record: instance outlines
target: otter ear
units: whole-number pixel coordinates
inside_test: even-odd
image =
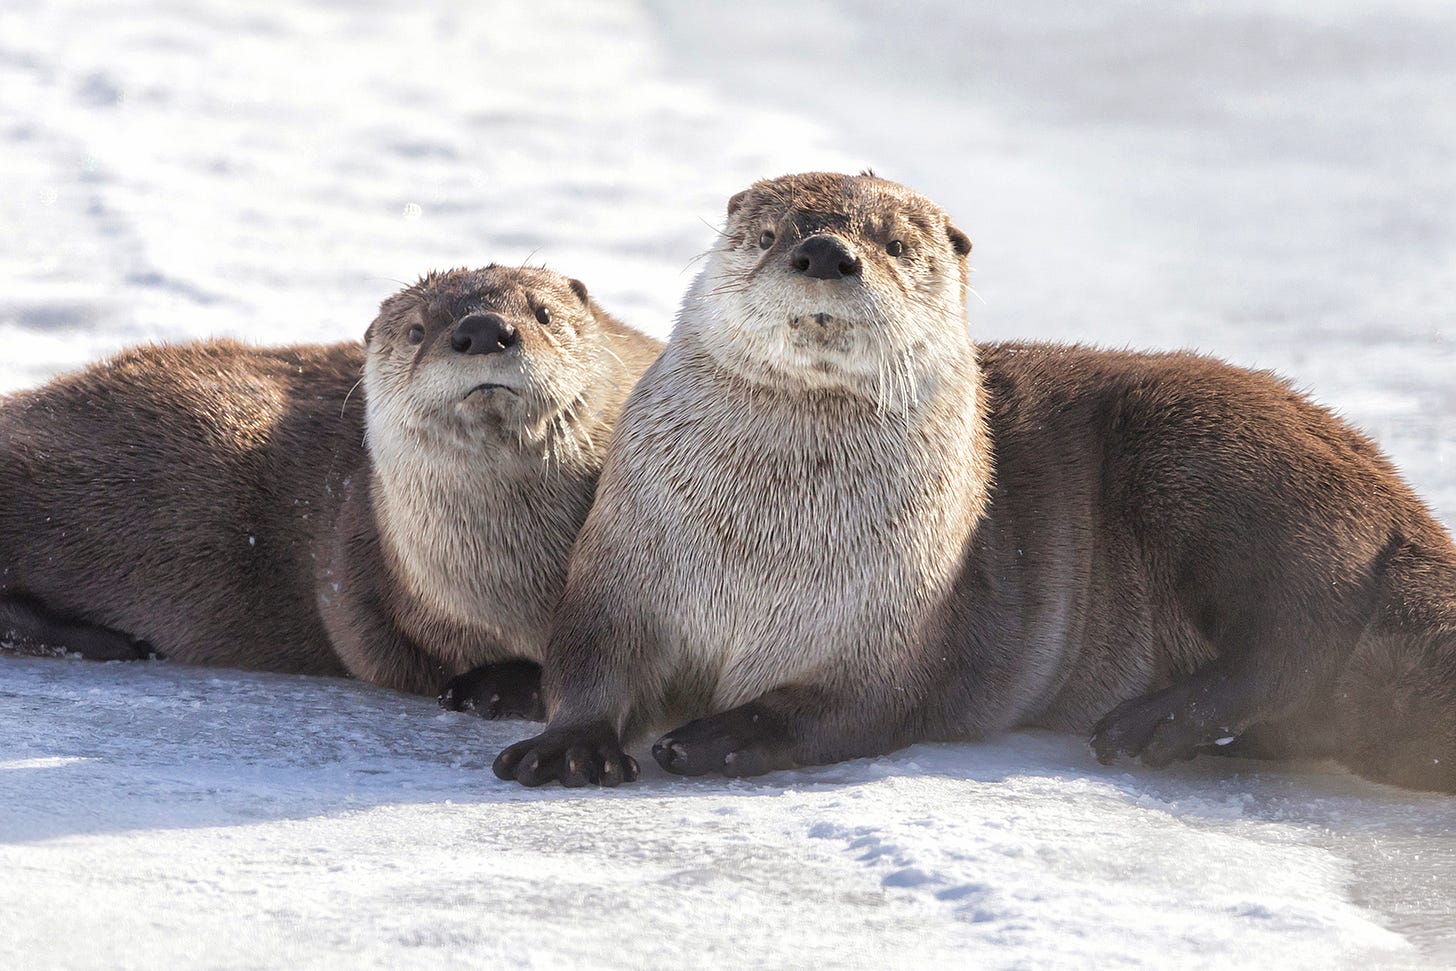
[[[741,208],[745,201],[751,190],[745,189],[732,196],[728,202],[727,207],[727,213],[730,217]]]
[[[380,334],[386,320],[398,314],[408,305],[407,301],[412,299],[409,295],[409,291],[402,291],[393,294],[381,301],[378,313],[365,332],[364,341],[366,346],[370,346]]]
[[[946,228],[947,234],[953,249],[959,257],[966,257],[972,250],[972,243],[966,235],[952,224],[947,221]]]
[[[589,302],[588,291],[584,283],[577,279],[569,279],[568,284],[571,289],[577,296],[584,305]]]

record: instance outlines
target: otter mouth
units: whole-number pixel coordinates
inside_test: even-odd
[[[814,312],[790,316],[787,336],[790,346],[815,356],[828,354],[837,359],[854,355],[859,342],[857,333],[858,329],[851,320],[826,312]]]
[[[827,340],[847,340],[858,328],[854,320],[827,312],[813,312],[803,314],[791,315],[788,320],[788,328],[796,340],[816,342]]]
[[[498,390],[505,391],[515,396],[519,396],[519,392],[515,389],[505,384],[493,382],[484,382],[473,387],[465,394],[464,399],[469,399],[478,393],[486,393]]]
[[[820,312],[811,314],[794,316],[790,319],[791,326],[796,328],[811,324],[821,327],[829,327],[838,322],[833,314]]]

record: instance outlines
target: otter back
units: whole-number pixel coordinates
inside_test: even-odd
[[[313,604],[313,558],[332,527],[339,501],[328,489],[328,471],[364,465],[362,408],[340,409],[359,379],[365,352],[360,344],[265,349],[218,340],[210,343],[138,348],[37,389],[11,395],[0,408],[0,597],[43,605],[51,614],[115,628],[169,656],[189,662],[321,674],[343,674]]]

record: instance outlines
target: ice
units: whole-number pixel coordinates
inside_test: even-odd
[[[1284,373],[1376,436],[1446,522],[1456,522],[1456,45],[1456,7],[1436,0],[1236,0],[1223,4],[879,2],[464,3],[115,4],[94,0],[5,0],[0,30],[0,389],[18,388],[136,341],[227,335],[266,342],[359,338],[382,298],[431,267],[541,261],[580,277],[611,311],[661,336],[731,193],[758,177],[811,168],[874,169],[936,198],[974,240],[976,336],[1071,340],[1145,348],[1191,347]],[[0,967],[877,966],[1441,967],[1456,963],[1456,800],[1374,786],[1328,764],[1267,765],[1213,757],[1161,771],[1095,764],[1082,739],[1026,731],[976,744],[921,745],[888,757],[735,782],[667,778],[642,751],[645,780],[616,792],[529,791],[494,780],[489,761],[531,726],[489,722],[354,683],[181,668],[0,657]]]

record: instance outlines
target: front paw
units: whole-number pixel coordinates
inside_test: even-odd
[[[732,777],[752,776],[794,767],[795,761],[789,756],[787,732],[778,718],[761,706],[750,704],[733,710],[693,721],[661,738],[653,747],[653,756],[663,768],[676,774],[694,776],[717,772]]]
[[[514,780],[530,788],[555,780],[567,787],[575,788],[590,784],[611,787],[639,779],[640,770],[636,760],[623,752],[618,733],[604,722],[590,725],[549,729],[537,737],[507,747],[494,762],[493,771],[502,780]]]
[[[1103,717],[1092,731],[1091,744],[1099,761],[1110,765],[1120,756],[1134,757],[1150,767],[1163,767],[1175,761],[1192,759],[1202,750],[1231,742],[1238,733],[1228,727],[1229,717],[1220,718],[1206,703],[1194,703],[1194,692],[1178,684],[1170,688],[1125,702]]]
[[[546,713],[540,687],[541,668],[538,664],[528,661],[509,661],[484,665],[450,679],[445,684],[439,696],[439,704],[448,710],[473,711],[486,719],[517,719],[545,721]]]

